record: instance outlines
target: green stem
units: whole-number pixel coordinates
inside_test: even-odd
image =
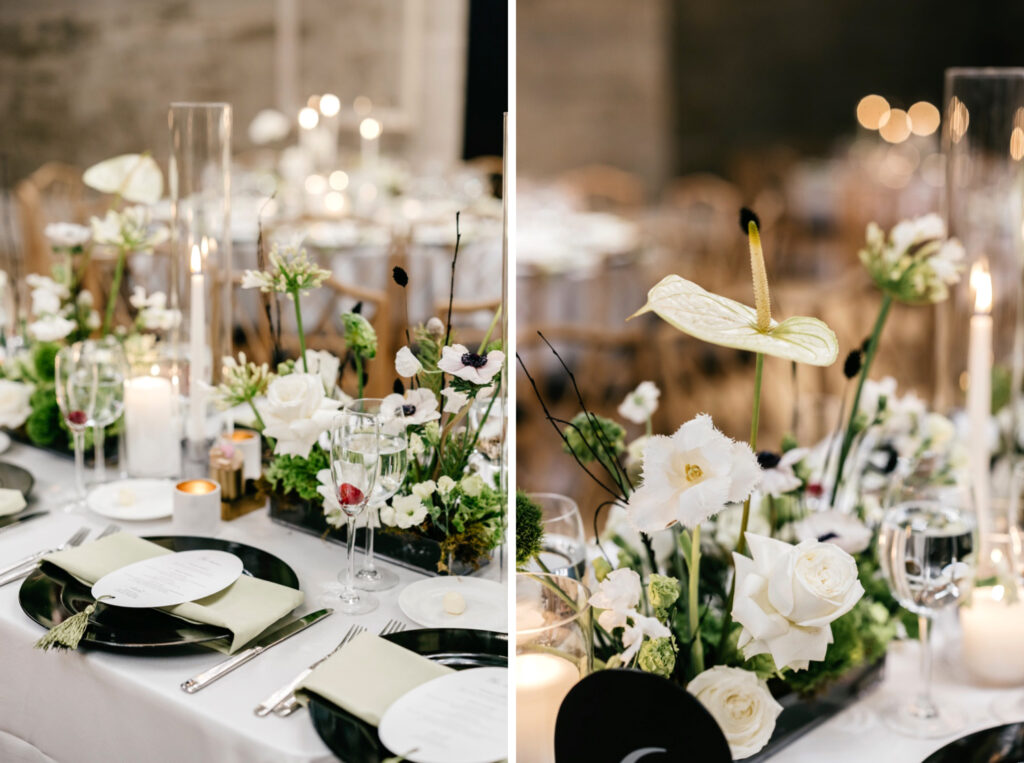
[[[502,311],[500,306],[496,311],[488,328],[481,342],[478,350],[478,354],[482,354],[487,345],[494,330],[501,315]]]
[[[306,354],[306,345],[300,306],[300,297],[298,289],[293,289],[291,293],[294,301],[297,329],[298,336],[303,367],[305,373],[309,372]],[[360,399],[362,396],[360,389]]]
[[[704,658],[702,641],[700,637],[699,614],[699,591],[700,539],[701,529],[699,524],[694,527],[692,535],[689,576],[689,606],[688,610],[690,635],[692,639],[692,665],[695,675],[702,673],[704,669]]]
[[[103,327],[103,336],[108,335],[112,329],[112,325],[116,303],[122,282],[126,259],[126,251],[123,248],[119,249],[113,279],[106,309]]]
[[[255,416],[256,420],[259,425],[261,433],[265,428],[265,424],[255,404],[254,400],[251,397],[248,402]]]
[[[363,379],[363,372],[362,359],[359,353],[354,353],[354,359],[357,378],[357,399],[362,399],[364,386]]]
[[[652,418],[648,415],[646,422],[645,432],[647,437],[651,437],[653,432]]]
[[[884,294],[881,306],[866,349],[864,361],[859,376],[855,394],[848,418],[839,455],[836,472],[829,505],[834,507],[839,488],[843,478],[844,467],[855,435],[854,424],[859,408],[859,403],[864,385],[867,378],[878,347],[879,339],[892,304],[892,297],[888,294]]]

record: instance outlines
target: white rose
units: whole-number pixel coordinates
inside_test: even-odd
[[[410,378],[416,375],[423,369],[422,365],[412,352],[408,346],[404,346],[396,353],[395,362],[395,368],[398,375],[405,378]]]
[[[30,384],[4,379],[0,379],[0,426],[14,429],[24,424],[31,412],[29,401],[34,389]]]
[[[778,668],[805,669],[811,660],[822,661],[832,640],[830,623],[850,611],[864,593],[853,558],[836,545],[810,540],[795,546],[767,537],[747,532],[746,538],[752,558],[734,553],[737,586],[732,615],[743,627],[738,644],[747,658],[763,653],[770,653]]]
[[[28,324],[28,331],[31,337],[37,341],[50,342],[57,341],[66,337],[77,326],[74,322],[57,315],[52,315]]]
[[[418,483],[412,486],[411,490],[414,495],[425,501],[435,492],[437,488],[436,483],[432,480],[426,480],[426,481]]]
[[[783,708],[771,695],[765,682],[759,679],[755,673],[739,668],[715,666],[694,677],[687,686],[687,690],[704,706],[715,719],[727,740],[734,760],[746,758],[760,751],[768,742],[774,730],[777,719]]]
[[[321,378],[313,374],[293,373],[276,379],[268,386],[266,399],[260,411],[266,425],[263,434],[276,440],[275,454],[280,455],[288,454],[306,458],[320,435],[331,427],[337,419],[340,401],[326,397]]]

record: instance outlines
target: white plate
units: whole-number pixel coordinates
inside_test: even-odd
[[[422,626],[436,628],[463,628],[507,632],[507,594],[506,587],[494,581],[470,577],[438,576],[413,583],[401,591],[398,602],[400,608],[406,616]],[[462,595],[466,603],[465,611],[457,616],[446,612],[443,605],[444,596],[449,592],[456,592]]]
[[[10,436],[5,432],[0,431],[0,453],[7,451],[10,447],[12,443]]]
[[[105,517],[118,520],[141,521],[171,517],[173,509],[173,482],[169,480],[149,479],[126,479],[101,485],[92,489],[87,498],[87,505],[92,511]],[[134,498],[132,504],[122,505],[120,501],[121,490],[130,491]]]
[[[398,752],[414,763],[492,763],[507,756],[507,704],[508,672],[506,668],[488,667],[460,671],[442,676],[417,687],[396,700],[383,715],[379,728],[380,739],[390,750]],[[472,723],[465,722],[472,717]]]

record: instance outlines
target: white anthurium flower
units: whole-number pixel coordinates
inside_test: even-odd
[[[11,429],[15,429],[23,425],[32,411],[30,399],[35,387],[31,384],[4,379],[0,379],[0,426]]]
[[[265,423],[264,436],[276,439],[275,455],[293,455],[306,458],[319,437],[337,421],[341,402],[326,396],[320,376],[312,374],[295,373],[276,378],[268,385],[266,398],[260,406],[260,413]]]
[[[772,696],[765,682],[753,672],[739,668],[718,665],[708,669],[693,678],[686,688],[708,711],[715,719],[727,740],[733,759],[738,760],[752,756],[763,748],[770,739],[783,708]]]
[[[592,607],[603,610],[599,616],[598,621],[601,626],[610,632],[615,628],[626,626],[628,617],[636,614],[636,609],[642,595],[642,585],[640,576],[635,570],[622,568],[613,571],[606,576],[596,592],[590,598],[589,602]]]
[[[756,457],[747,444],[735,442],[714,428],[711,418],[705,413],[684,424],[672,437],[657,435],[650,438],[645,449],[643,467],[643,483],[629,498],[628,507],[632,523],[640,532],[651,533],[670,527],[678,522],[692,529],[720,511],[728,504],[744,500],[758,484],[762,473]]]
[[[449,413],[456,414],[464,408],[469,401],[469,394],[458,391],[451,387],[447,387],[440,391],[445,400],[445,404],[443,408],[443,413]]]
[[[427,508],[418,496],[414,495],[395,496],[392,500],[391,505],[385,505],[381,507],[380,512],[382,523],[389,526],[394,526],[400,529],[408,529],[422,523],[427,515]]]
[[[633,391],[629,393],[617,409],[620,416],[636,424],[645,424],[657,409],[661,390],[651,381],[643,381]]]
[[[330,396],[337,387],[338,374],[340,369],[340,359],[328,351],[319,351],[307,349],[305,353],[305,359],[309,374],[320,376],[325,392]],[[300,359],[295,365],[296,369],[302,369],[302,363]]]
[[[70,222],[58,222],[45,225],[44,234],[54,248],[71,249],[83,246],[92,238],[92,232],[89,227]]]
[[[483,355],[471,351],[461,344],[442,347],[442,356],[438,363],[438,369],[474,384],[483,385],[489,384],[496,374],[500,372],[504,362],[504,352],[494,350]]]
[[[88,168],[83,175],[83,182],[88,186],[104,193],[116,194],[133,203],[152,205],[159,201],[163,190],[163,178],[161,170],[155,160],[147,154],[125,154],[103,161]]]
[[[630,616],[630,622],[625,625],[622,640],[625,648],[620,657],[624,665],[628,665],[639,651],[645,638],[657,639],[670,637],[671,633],[668,627],[655,618],[641,615],[634,610]]]
[[[792,492],[802,486],[803,482],[794,472],[794,466],[802,461],[810,452],[805,448],[793,448],[780,456],[770,453],[761,453],[758,457],[759,462],[763,469],[759,489],[764,493],[777,498],[786,493]]]
[[[424,388],[410,389],[403,395],[393,393],[385,397],[381,403],[381,410],[388,410],[401,411],[403,423],[408,426],[422,425],[439,419],[438,400],[431,390]]]
[[[736,575],[736,592],[732,615],[742,628],[738,644],[747,659],[762,653],[770,654],[778,668],[806,669],[811,661],[822,661],[832,640],[831,623],[851,610],[864,593],[855,560],[837,545],[811,540],[794,545],[748,532],[746,538],[751,557],[733,553]]]
[[[28,324],[28,333],[34,340],[45,342],[55,342],[67,337],[76,327],[76,323],[58,315],[50,315]]]
[[[830,366],[838,357],[838,343],[834,332],[823,322],[815,318],[795,316],[780,322],[771,319],[767,330],[758,329],[758,313],[754,308],[734,300],[707,291],[698,285],[677,275],[668,275],[649,291],[647,304],[630,317],[652,312],[679,330],[698,339],[721,346],[739,349],[817,366]]]
[[[395,364],[396,373],[403,378],[410,378],[415,376],[423,370],[422,365],[408,346],[404,346],[396,353]]]
[[[803,519],[792,524],[793,533],[799,542],[812,540],[834,544],[849,554],[856,554],[868,549],[872,539],[872,531],[855,516],[850,513],[834,510],[813,512]]]

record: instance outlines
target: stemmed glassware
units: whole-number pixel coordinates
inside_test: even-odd
[[[380,428],[378,419],[375,415],[349,410],[341,411],[338,425],[331,433],[330,470],[333,487],[340,507],[347,518],[347,547],[348,559],[347,572],[340,573],[338,578],[342,585],[339,597],[342,603],[333,602],[339,611],[349,614],[363,614],[373,611],[378,605],[378,599],[368,594],[357,591],[355,587],[355,538],[357,517],[366,511],[377,478],[380,442]]]
[[[106,481],[104,438],[105,428],[119,419],[124,409],[124,381],[128,372],[127,360],[120,342],[111,336],[85,342],[82,351],[85,358],[95,366],[97,383],[93,421],[95,455],[94,478],[96,484],[101,484]]]
[[[545,572],[578,580],[583,580],[587,561],[586,552],[586,541],[583,521],[577,503],[566,496],[553,493],[534,493],[527,496],[542,509],[542,525],[544,530],[541,553],[531,565]]]
[[[378,568],[375,564],[374,549],[374,532],[375,520],[386,501],[395,495],[404,482],[408,467],[406,426],[402,409],[387,410],[382,407],[383,400],[366,398],[352,401],[345,410],[377,417],[380,433],[380,441],[377,479],[369,499],[369,509],[367,525],[365,565],[355,574],[354,587],[368,591],[381,591],[390,589],[397,585],[399,578],[392,570]]]
[[[965,718],[956,709],[936,702],[931,691],[932,651],[929,638],[932,620],[941,610],[958,605],[972,588],[974,574],[975,524],[966,490],[947,485],[929,485],[926,480],[909,479],[894,485],[888,496],[888,505],[879,532],[879,559],[883,573],[894,597],[901,606],[917,615],[919,624],[921,685],[915,698],[909,702],[899,700],[886,708],[883,718],[892,729],[907,735],[922,738],[948,736],[964,726]]]
[[[86,343],[79,342],[59,350],[55,362],[55,392],[58,405],[67,426],[72,433],[75,459],[75,502],[68,510],[83,505],[86,496],[84,458],[85,434],[87,427],[94,423],[99,385],[98,368],[90,353],[86,351]]]

